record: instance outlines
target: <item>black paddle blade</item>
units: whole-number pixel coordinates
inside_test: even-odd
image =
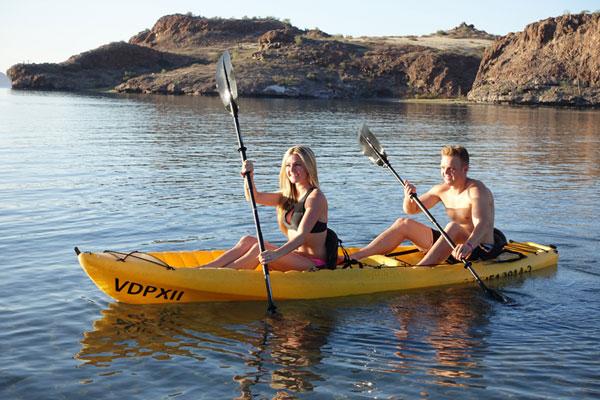
[[[237,99],[238,95],[237,90],[237,86],[229,52],[225,51],[218,60],[216,71],[216,80],[218,92],[223,103],[227,110],[231,112],[231,103]]]
[[[376,137],[374,136],[365,123],[364,122],[359,131],[358,138],[362,153],[368,157],[375,164],[379,166],[384,166],[384,162],[387,158],[386,152],[382,147]]]
[[[488,297],[500,303],[506,304],[513,303],[513,300],[497,291],[486,286],[475,271],[473,270],[471,261],[463,260],[464,266],[473,276],[480,287]],[[449,241],[449,243],[452,248],[452,245]]]
[[[507,304],[513,303],[513,300],[506,296],[505,296],[499,292],[488,287],[486,287],[485,293],[491,298],[496,301],[500,303]]]

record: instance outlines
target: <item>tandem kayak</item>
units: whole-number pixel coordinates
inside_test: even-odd
[[[192,268],[211,261],[222,254],[224,250],[204,251],[156,252],[145,253],[137,252],[125,253],[113,251],[97,252],[81,252],[75,248],[81,266],[100,290],[117,301],[135,304],[265,300],[266,296],[264,277],[259,266],[254,270],[238,270],[223,268]],[[272,291],[274,300],[309,299],[335,297],[460,284],[473,281],[473,276],[460,264],[442,264],[431,267],[415,266],[424,254],[412,246],[401,246],[388,256],[372,256],[361,260],[363,267],[339,268],[333,270],[270,272]],[[505,251],[493,260],[473,262],[473,268],[484,282],[526,275],[533,271],[558,265],[558,253],[555,247],[528,242],[511,242],[505,246]],[[350,254],[358,249],[349,249]]]

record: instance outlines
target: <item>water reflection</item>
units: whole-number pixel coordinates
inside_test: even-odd
[[[492,309],[491,305],[474,290],[454,290],[450,289],[438,294],[427,293],[408,296],[390,304],[390,310],[399,325],[394,334],[397,341],[395,355],[396,359],[390,362],[390,366],[394,372],[404,375],[414,375],[416,370],[422,372],[433,386],[452,387],[481,387],[482,360],[479,356],[486,347],[485,339]]]
[[[462,287],[456,287],[426,292],[415,292],[392,300],[389,306],[390,312],[399,325],[394,331],[396,342],[395,358],[389,361],[390,371],[403,375],[411,376],[422,371],[429,383],[438,390],[446,387],[455,388],[487,388],[487,383],[485,354],[489,355],[488,340],[492,333],[489,327],[498,306],[487,299],[478,288],[466,285]],[[551,267],[507,281],[511,288],[509,295],[516,300],[516,309],[529,300],[518,290],[533,279],[554,277],[558,268]]]
[[[156,306],[138,306],[112,302],[107,309],[101,311],[102,317],[94,322],[92,330],[84,332],[80,351],[74,356],[86,365],[117,370],[118,360],[151,357],[157,361],[179,360],[183,358],[205,364],[204,368],[221,368],[225,371],[235,363],[230,379],[239,385],[239,398],[252,398],[255,391],[266,385],[282,394],[286,392],[299,393],[313,390],[314,382],[322,380],[312,367],[319,364],[322,358],[321,349],[326,343],[333,324],[331,315],[309,307],[289,308],[282,314],[265,318],[265,306],[261,303],[203,304]],[[103,375],[112,374],[104,371]]]
[[[182,356],[194,358],[200,361],[204,360],[197,350],[218,348],[228,340],[240,342],[249,341],[248,337],[228,328],[227,325],[232,322],[248,324],[260,317],[257,309],[244,306],[221,311],[213,307],[207,307],[199,313],[196,307],[184,305],[180,306],[139,306],[120,303],[111,303],[107,309],[101,311],[102,317],[94,322],[92,330],[83,333],[82,348],[75,357],[85,363],[105,368],[117,359],[149,356],[163,360],[169,359],[174,356]]]
[[[256,373],[252,372],[241,375],[236,375],[235,380],[240,384],[241,392],[240,399],[249,399],[254,397],[253,388],[260,383],[268,383],[272,389],[277,390],[280,397],[285,397],[291,393],[299,393],[313,391],[315,382],[323,380],[314,367],[320,363],[323,356],[321,350],[327,343],[332,325],[332,317],[326,312],[305,311],[297,310],[269,318],[264,321],[264,338],[252,353],[252,358],[245,361],[246,365],[256,368]]]
[[[323,372],[353,386],[355,391],[368,395],[383,393],[398,393],[394,386],[405,381],[411,387],[416,387],[411,382],[421,382],[421,390],[433,394],[449,388],[486,388],[490,377],[486,376],[485,356],[489,355],[490,321],[500,305],[489,302],[476,286],[466,286],[405,293],[390,293],[302,302],[283,302],[280,306],[281,314],[271,317],[265,316],[265,304],[258,302],[143,306],[111,303],[83,336],[80,350],[74,357],[84,365],[98,368],[97,376],[119,375],[125,361],[138,363],[149,359],[154,360],[153,369],[166,372],[175,366],[182,375],[187,371],[208,371],[229,386],[239,399],[250,399],[270,393],[285,398],[296,394],[313,393],[324,379]],[[510,280],[511,296],[519,302],[526,301],[517,289],[533,279],[551,276],[557,271],[551,268],[527,277]],[[205,385],[215,377],[194,374],[193,378]],[[379,382],[373,382],[373,373],[379,376]]]
[[[382,295],[289,305],[281,315],[265,318],[264,304],[257,303],[163,306],[140,306],[112,303],[93,324],[93,329],[84,333],[81,349],[75,358],[87,365],[103,368],[103,375],[112,374],[105,369],[118,371],[119,360],[151,358],[160,361],[176,361],[181,367],[183,359],[203,364],[202,368],[222,369],[238,387],[239,399],[248,399],[266,391],[275,391],[281,397],[313,391],[322,378],[319,371],[328,369],[332,358],[348,368],[338,372],[347,379],[352,378],[352,365],[363,363],[359,349],[374,347],[380,349],[369,355],[372,365],[379,365],[390,375],[400,374],[411,379],[423,379],[434,387],[480,387],[482,364],[478,355],[484,351],[491,306],[476,290],[457,289],[404,295]],[[384,315],[379,332],[394,332],[394,336],[380,335],[373,337],[363,334],[358,320],[364,320],[365,315],[352,313],[358,303],[364,305],[367,298],[369,312]],[[348,324],[354,328],[341,327],[332,339],[333,328],[339,323]],[[336,320],[341,311],[343,323]],[[339,353],[333,354],[332,347],[338,348]],[[395,343],[396,350],[389,346]]]
[[[589,180],[594,181],[600,172],[600,142],[598,122],[599,112],[592,110],[573,110],[550,108],[526,108],[514,107],[502,108],[486,106],[470,107],[469,117],[467,123],[473,131],[473,140],[489,147],[491,142],[495,145],[494,150],[506,160],[507,164],[511,165],[526,176],[535,176],[549,173],[563,175],[575,182]]]

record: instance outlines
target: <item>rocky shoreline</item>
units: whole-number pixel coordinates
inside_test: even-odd
[[[554,18],[550,18],[528,25],[523,32],[509,34],[497,40],[485,51],[473,87],[468,96],[469,100],[481,102],[570,106],[600,106],[600,13],[590,14],[566,15]]]
[[[524,31],[496,37],[464,23],[452,30],[425,36],[356,38],[330,35],[318,30],[301,30],[285,22],[273,19],[211,19],[178,14],[161,17],[153,27],[134,36],[127,42],[112,43],[75,56],[60,64],[18,64],[7,70],[13,89],[34,90],[111,90],[123,93],[194,95],[215,95],[215,62],[224,49],[230,49],[238,78],[238,90],[241,96],[346,99],[388,98],[393,99],[465,99],[476,102],[594,106],[600,105],[600,28],[600,13],[571,15],[551,18],[528,25]]]

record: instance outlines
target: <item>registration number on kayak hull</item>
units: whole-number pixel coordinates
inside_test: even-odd
[[[148,285],[128,280],[120,281],[118,277],[115,277],[115,289],[117,293],[127,294],[129,295],[145,297],[170,301],[181,301],[184,295],[184,291]]]

